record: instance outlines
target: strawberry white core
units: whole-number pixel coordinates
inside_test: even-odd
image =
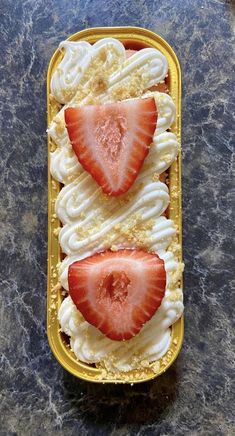
[[[126,273],[122,271],[113,271],[106,275],[99,285],[98,290],[101,299],[107,298],[110,301],[123,303],[126,299],[128,294],[128,288],[130,287],[131,281],[128,277]]]
[[[97,144],[102,146],[103,153],[104,159],[108,161],[118,159],[122,150],[122,141],[125,134],[127,130],[126,121],[125,117],[122,116],[114,110],[112,110],[110,116],[105,119],[99,119],[98,124],[95,130],[95,137]]]

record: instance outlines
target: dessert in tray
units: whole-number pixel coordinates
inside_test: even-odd
[[[60,223],[53,235],[58,237],[61,254],[57,267],[59,284],[53,288],[64,295],[58,299],[57,316],[63,337],[75,358],[100,370],[98,379],[128,379],[128,373],[135,380],[141,379],[144,370],[158,374],[161,364],[171,358],[172,326],[183,314],[183,298],[180,278],[183,268],[179,254],[178,236],[176,223],[169,217],[169,168],[176,159],[179,149],[178,137],[170,129],[176,118],[176,107],[167,85],[168,65],[166,56],[156,48],[148,47],[137,50],[126,49],[124,44],[115,37],[99,38],[93,45],[86,41],[65,41],[60,44],[62,58],[56,65],[50,78],[50,100],[56,108],[49,124],[48,133],[54,147],[50,155],[50,172],[53,179],[62,185],[55,187],[56,193],[54,216]]]

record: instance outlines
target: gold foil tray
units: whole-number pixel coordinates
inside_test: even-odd
[[[50,346],[56,358],[65,369],[75,376],[88,381],[107,383],[134,383],[147,381],[165,372],[172,364],[178,355],[182,345],[184,328],[183,316],[172,327],[172,339],[170,349],[154,368],[133,371],[116,376],[110,374],[104,375],[101,370],[77,360],[70,348],[65,336],[61,333],[57,316],[63,297],[61,288],[58,283],[57,263],[61,261],[61,254],[56,229],[61,225],[55,214],[54,207],[56,198],[61,188],[60,183],[54,180],[50,173],[50,152],[56,147],[48,136],[48,277],[47,300],[47,333]],[[138,49],[145,47],[153,47],[159,50],[166,56],[169,66],[169,71],[167,83],[171,96],[175,102],[177,112],[176,121],[170,130],[177,135],[179,143],[181,138],[181,73],[178,60],[173,50],[166,41],[156,34],[146,29],[134,27],[115,27],[111,28],[90,28],[71,35],[68,39],[74,41],[84,40],[90,43],[94,43],[98,40],[107,37],[113,37],[119,39],[127,48]],[[180,260],[182,260],[182,235],[181,212],[181,152],[169,171],[169,183],[170,197],[169,218],[173,220],[179,229],[178,236],[178,242],[181,248]],[[48,68],[47,81],[47,111],[48,127],[58,111],[58,107],[55,101],[50,101],[50,83],[51,77],[57,65],[62,60],[62,53],[57,49],[52,57]]]

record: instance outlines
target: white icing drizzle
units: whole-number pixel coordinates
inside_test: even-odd
[[[151,231],[149,243],[146,243],[146,248],[161,254],[162,255],[168,254],[165,251],[171,242],[174,235],[176,231],[172,220],[170,220],[163,216],[159,216],[159,217],[155,219],[155,223]],[[64,289],[68,290],[68,271],[69,265],[76,261],[80,260],[93,254],[98,251],[96,244],[89,243],[85,246],[85,239],[80,239],[80,246],[77,252],[69,255],[64,258],[59,267],[59,273],[60,281]],[[122,248],[126,246],[134,248],[137,245],[128,241],[125,245],[125,241],[120,242],[117,237],[116,241],[115,239],[117,232],[114,236],[113,244],[118,248]],[[104,238],[100,244],[100,249],[109,248],[111,244]],[[69,227],[67,227],[67,231],[69,231]],[[72,231],[71,234],[72,237]]]
[[[68,147],[64,148],[59,147],[51,154],[50,171],[54,179],[60,182],[60,183],[67,184],[76,178],[83,170],[83,169],[77,159],[77,158],[72,149],[72,147]]]
[[[64,56],[52,76],[51,83],[51,94],[61,103],[66,104],[78,98],[77,89],[81,84],[86,91],[82,100],[83,104],[87,104],[87,96],[89,96],[89,100],[97,94],[92,85],[97,76],[101,71],[106,74],[106,89],[101,95],[102,102],[109,101],[114,98],[115,89],[121,86],[130,87],[133,81],[137,76],[140,78],[139,84],[142,88],[142,92],[161,81],[166,77],[168,69],[168,64],[165,56],[159,50],[152,48],[141,49],[130,58],[126,60],[125,49],[122,43],[112,38],[105,38],[92,45],[86,42],[63,41],[59,46],[64,52]]]
[[[81,219],[77,218],[75,223],[67,224],[61,229],[59,237],[60,244],[63,252],[69,255],[84,249],[90,251],[92,247],[97,251],[107,248],[113,244],[124,244],[124,241],[120,240],[119,231],[114,229],[118,225],[125,226],[126,221],[130,219],[132,223],[132,216],[138,212],[137,221],[139,216],[139,221],[143,224],[148,220],[152,219],[156,220],[166,209],[169,203],[169,197],[166,185],[160,182],[153,182],[136,191],[138,192],[127,205],[121,206],[116,202],[111,202],[104,206],[101,197],[100,207],[95,208],[95,196],[87,197],[87,202],[80,208],[81,212],[85,211],[85,217]],[[151,240],[158,241],[158,228],[152,227],[148,233]],[[92,228],[91,234],[88,229]],[[85,231],[86,236],[82,237]],[[129,246],[131,241],[127,241]],[[112,233],[109,238],[107,236]],[[132,224],[135,225],[135,220]],[[73,212],[76,210],[73,208]]]
[[[138,72],[146,80],[145,89],[147,89],[151,87],[157,83],[165,79],[168,71],[168,64],[165,56],[161,52],[156,49],[152,48],[146,48],[138,51],[128,59],[124,63],[122,69],[111,76],[109,81],[110,87],[121,83],[126,80],[130,81],[132,78],[132,74]]]
[[[57,100],[59,102],[65,104],[71,101],[76,95],[77,89],[80,84],[85,87],[88,87],[90,82],[100,70],[101,66],[106,70],[112,69],[113,65],[117,70],[122,65],[125,59],[125,48],[119,41],[112,38],[107,38],[97,42],[93,46],[86,42],[81,41],[77,42],[69,41],[64,41],[60,44],[59,48],[65,52],[62,60],[53,74],[51,80],[51,92]],[[91,65],[91,61],[100,58],[101,52],[103,49],[107,49],[107,56],[103,56],[103,61],[101,57],[101,64],[97,64],[97,68],[93,68],[93,76],[86,79],[86,75]]]

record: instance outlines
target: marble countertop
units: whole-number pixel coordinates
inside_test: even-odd
[[[234,207],[233,155],[232,141],[234,130],[232,99],[232,49],[234,45],[233,25],[235,4],[225,0],[171,0],[167,1],[139,0],[134,1],[107,0],[24,0],[20,1],[2,0],[0,7],[0,40],[1,62],[0,70],[1,130],[1,209],[0,239],[1,249],[1,323],[0,346],[1,355],[0,380],[1,392],[0,435],[74,435],[115,436],[138,435],[235,435],[232,387],[234,372],[234,324],[234,294],[231,289],[234,278],[234,254],[232,204]],[[134,25],[148,28],[158,33],[172,45],[180,59],[183,75],[183,202],[186,316],[184,345],[180,356],[168,372],[152,382],[133,386],[94,385],[83,382],[66,373],[53,357],[48,345],[45,326],[46,302],[47,214],[47,167],[45,79],[48,62],[59,42],[71,34],[87,27],[115,25]]]

